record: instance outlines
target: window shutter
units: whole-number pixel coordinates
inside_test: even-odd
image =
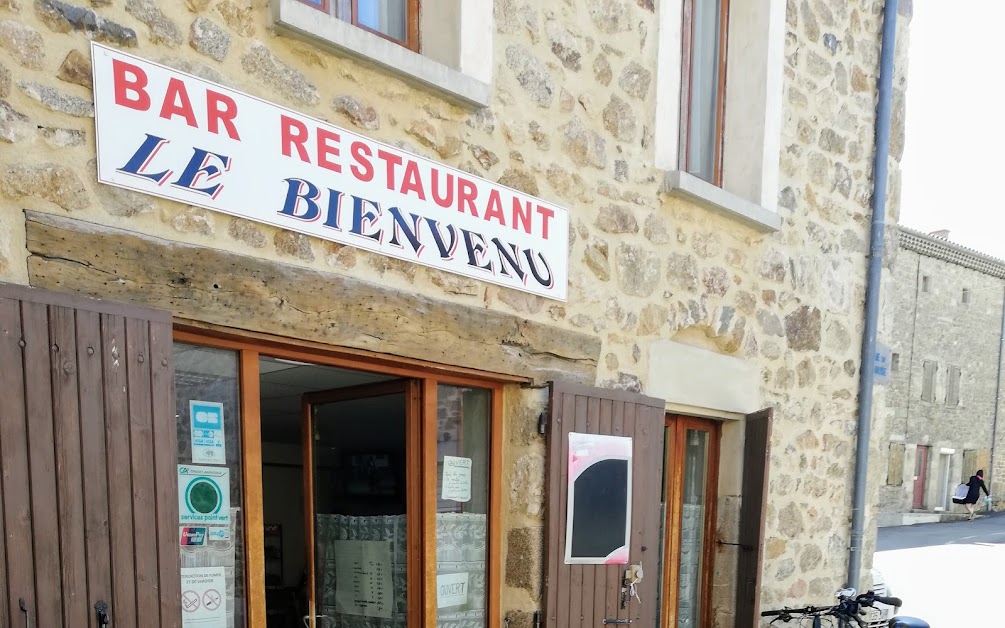
[[[18,601],[24,599],[30,626],[81,628],[96,626],[95,602],[106,602],[111,625],[175,628],[181,625],[176,468],[177,449],[174,410],[171,316],[167,313],[0,283],[0,462],[4,471],[0,549],[0,592],[0,625],[23,626],[26,622]]]
[[[593,628],[604,625],[605,620],[631,620],[632,628],[656,628],[659,609],[658,566],[660,547],[660,517],[665,405],[661,400],[632,393],[554,382],[550,386],[549,417],[547,436],[544,608],[547,628]],[[638,587],[639,599],[627,598],[623,609],[621,603],[621,584],[626,565],[565,565],[569,454],[569,432],[632,437],[631,539],[629,545],[629,564],[643,564],[644,575]]]
[[[767,409],[746,416],[743,462],[742,497],[740,510],[739,535],[740,551],[737,570],[736,628],[752,628],[759,625],[759,602],[768,480],[772,410]]]

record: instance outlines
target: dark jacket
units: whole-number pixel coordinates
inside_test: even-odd
[[[970,478],[967,484],[969,490],[967,496],[963,502],[963,503],[976,504],[980,496],[980,490],[983,490],[986,495],[989,495],[988,490],[982,478],[975,475]]]

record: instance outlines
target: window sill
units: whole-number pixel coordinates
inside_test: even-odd
[[[491,94],[490,84],[331,16],[325,14],[297,0],[273,0],[273,21],[277,29],[304,38],[310,42],[376,65],[406,80],[432,90],[465,107],[478,109],[489,105]]]
[[[713,185],[684,171],[674,170],[666,172],[662,192],[696,202],[700,205],[766,233],[775,232],[781,228],[781,217],[776,213]]]

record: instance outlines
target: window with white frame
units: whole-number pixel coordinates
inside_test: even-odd
[[[277,32],[304,38],[324,48],[369,62],[418,86],[430,89],[463,106],[482,107],[489,105],[494,64],[492,46],[484,44],[494,38],[493,0],[309,0],[270,0],[272,20]]]
[[[656,79],[656,114],[654,126],[654,165],[665,171],[663,192],[683,197],[764,231],[780,229],[781,219],[777,213],[779,186],[779,159],[781,143],[784,71],[784,41],[786,0],[662,0],[658,5],[659,38]]]

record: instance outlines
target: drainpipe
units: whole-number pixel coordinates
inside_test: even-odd
[[[855,474],[852,510],[851,542],[849,550],[848,586],[858,588],[860,580],[864,531],[864,513],[867,490],[867,475],[873,400],[874,368],[884,244],[892,93],[898,5],[898,0],[885,0],[876,123],[876,146],[874,168],[874,188],[872,198],[872,219],[866,290],[865,324],[862,345]]]
[[[1003,305],[1000,338],[999,354],[997,368],[996,386],[995,403],[994,407],[989,462],[989,467],[986,472],[988,478],[987,485],[989,489],[993,488],[994,474],[994,468],[996,448],[997,428],[1001,395],[1002,381],[1002,360],[1005,353],[1005,293],[1003,293]]]

